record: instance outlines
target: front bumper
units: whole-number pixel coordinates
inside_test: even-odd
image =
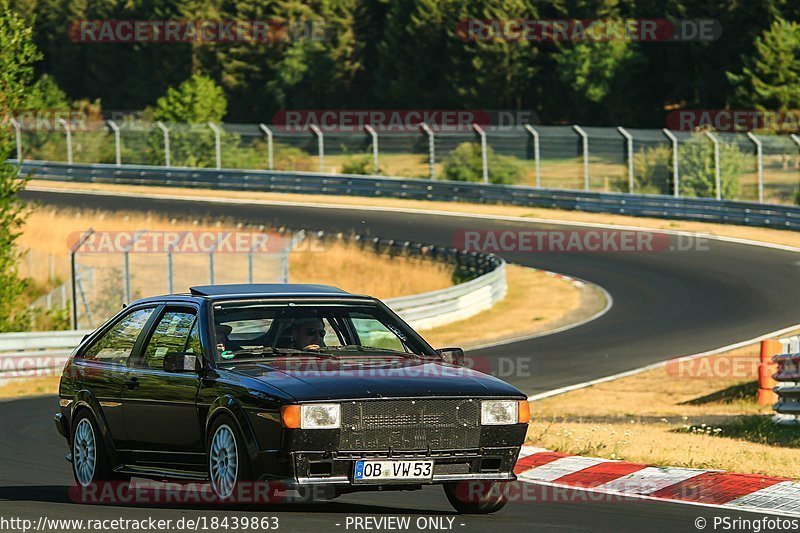
[[[513,471],[520,447],[495,447],[469,450],[451,450],[420,452],[399,452],[395,451],[375,452],[344,452],[310,451],[280,452],[276,460],[270,463],[284,465],[283,473],[268,469],[262,471],[272,474],[261,476],[263,480],[279,481],[291,486],[332,485],[346,486],[356,489],[366,489],[377,486],[438,484],[461,481],[514,481],[516,477]],[[353,475],[356,462],[360,460],[428,460],[434,463],[433,476],[429,479],[393,479],[377,482],[353,482]]]

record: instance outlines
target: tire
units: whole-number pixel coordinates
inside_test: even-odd
[[[73,424],[71,448],[72,456],[72,470],[77,486],[86,487],[96,483],[116,479],[112,471],[111,462],[106,449],[104,440],[94,419],[88,410],[82,409],[77,415]]]
[[[461,481],[463,482],[446,483],[443,487],[448,500],[453,508],[461,514],[488,514],[496,512],[503,508],[508,500],[504,482],[482,481]]]
[[[246,503],[236,501],[236,494],[241,493],[237,490],[242,482],[249,482],[253,480],[252,471],[247,454],[245,442],[236,424],[229,416],[223,415],[216,418],[210,428],[207,445],[208,473],[211,487],[215,495],[222,501],[228,503]]]

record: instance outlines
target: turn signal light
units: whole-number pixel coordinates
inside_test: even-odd
[[[529,423],[530,419],[530,405],[527,400],[520,400],[518,410],[518,423]]]
[[[301,405],[287,405],[281,407],[281,421],[283,426],[287,428],[301,428]]]

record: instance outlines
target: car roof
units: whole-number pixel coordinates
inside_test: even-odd
[[[348,295],[349,293],[336,287],[320,284],[294,284],[272,283],[255,283],[251,284],[231,284],[196,286],[190,288],[191,294],[197,296],[217,297],[246,296],[303,295],[312,296]]]

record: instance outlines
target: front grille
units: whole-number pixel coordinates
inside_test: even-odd
[[[374,400],[343,403],[341,407],[342,425],[339,449],[344,451],[367,450],[447,450],[479,447],[480,436],[480,401],[464,399],[433,399],[417,400],[405,399],[401,400]]]

